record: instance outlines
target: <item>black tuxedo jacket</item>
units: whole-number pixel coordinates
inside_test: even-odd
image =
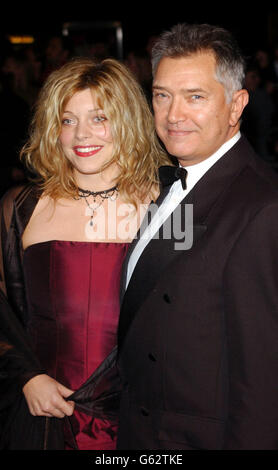
[[[256,156],[243,136],[199,181],[181,204],[192,203],[194,218],[194,240],[192,248],[182,251],[176,250],[174,234],[167,240],[155,237],[147,246],[139,259],[123,299],[119,325],[119,348],[118,363],[124,386],[121,404],[118,449],[278,449],[278,176]],[[170,188],[165,187],[160,197],[160,202]],[[136,239],[130,249],[136,245]]]

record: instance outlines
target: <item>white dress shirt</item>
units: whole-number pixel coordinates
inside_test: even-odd
[[[127,270],[126,289],[128,285],[133,272],[138,260],[146,246],[166,220],[185,197],[193,188],[200,179],[227,151],[231,149],[240,138],[241,135],[239,131],[238,133],[225,143],[211,156],[197,164],[184,167],[187,171],[187,178],[186,180],[187,186],[185,190],[183,190],[180,179],[173,183],[167,195],[153,217],[138,241],[130,257],[128,264]]]

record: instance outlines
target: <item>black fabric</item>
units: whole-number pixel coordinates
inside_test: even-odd
[[[175,210],[180,217],[186,204],[193,203],[193,227],[199,227],[191,249],[176,251],[174,233],[167,239],[153,237],[139,258],[122,302],[118,333],[119,365],[124,386],[122,395],[117,450],[176,449],[210,449],[241,450],[278,449],[278,421],[277,393],[278,321],[278,248],[278,176],[256,156],[243,137],[207,171]],[[170,217],[164,223],[165,228],[169,222]]]
[[[185,168],[165,165],[166,166],[161,166],[159,169],[159,176],[162,186],[166,186],[171,185],[176,181],[180,179],[182,186],[182,187],[185,191],[186,187],[186,183],[187,171]]]
[[[117,422],[118,418],[118,414],[121,388],[122,388],[116,362],[117,356],[117,346],[112,351],[88,379],[79,389],[67,398],[67,400],[74,401],[76,404],[77,409],[89,415],[92,415],[101,418],[104,416],[113,422]]]
[[[29,411],[22,390],[23,385],[31,378],[41,373],[45,373],[35,355],[28,334],[28,318],[25,300],[25,293],[22,269],[22,259],[23,251],[21,241],[21,237],[39,199],[40,192],[32,186],[13,189],[7,193],[1,201],[0,212],[1,235],[0,254],[0,402],[0,449],[20,450],[64,449],[63,419],[32,416]],[[116,421],[121,385],[117,372],[116,361],[117,349],[114,349],[87,381],[68,399],[73,400],[80,409],[90,414],[104,419],[108,418]]]

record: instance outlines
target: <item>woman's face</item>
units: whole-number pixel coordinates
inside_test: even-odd
[[[72,163],[77,182],[84,179],[85,175],[91,175],[100,173],[102,166],[112,158],[114,147],[109,122],[103,111],[99,106],[93,92],[89,88],[81,91],[76,92],[68,102],[62,116],[62,127],[59,139],[66,157]]]

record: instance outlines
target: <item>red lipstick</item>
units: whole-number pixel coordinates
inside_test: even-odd
[[[86,157],[90,157],[94,155],[100,151],[103,147],[104,146],[76,146],[72,148],[77,156],[85,158]]]

